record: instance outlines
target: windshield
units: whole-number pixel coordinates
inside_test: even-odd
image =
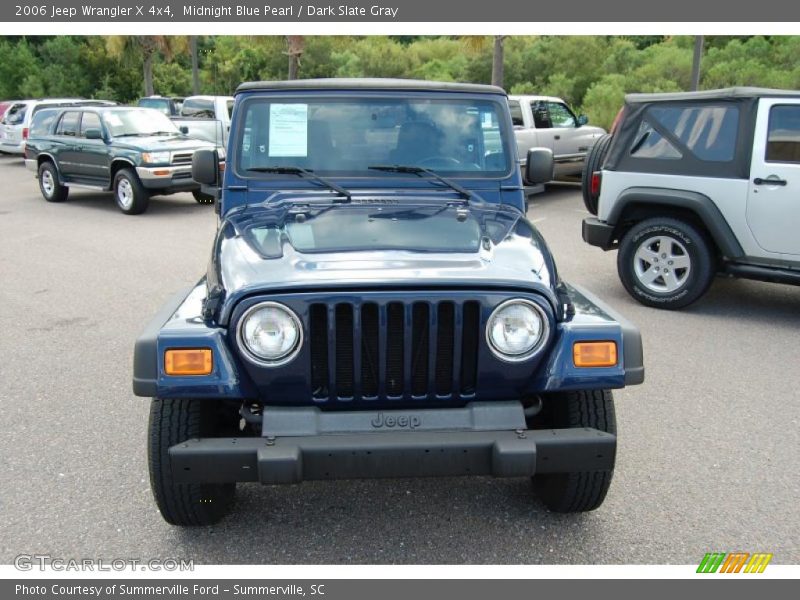
[[[171,120],[162,113],[152,109],[132,109],[128,110],[122,110],[106,111],[102,113],[103,120],[111,137],[130,136],[139,136],[172,134],[179,135],[179,131]]]
[[[272,167],[298,167],[329,175],[375,177],[380,175],[368,167],[376,165],[398,165],[424,167],[449,176],[505,176],[511,168],[503,106],[493,100],[412,98],[348,98],[250,100],[244,103],[243,125],[237,136],[239,172],[254,177],[271,177],[257,170]]]

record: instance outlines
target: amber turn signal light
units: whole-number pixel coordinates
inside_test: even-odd
[[[617,346],[615,341],[592,341],[590,342],[578,342],[573,345],[573,362],[576,367],[611,367],[617,365]]]
[[[174,376],[199,375],[207,375],[211,373],[213,365],[212,356],[212,350],[208,348],[200,348],[198,349],[173,349],[165,351],[165,371],[167,375]]]

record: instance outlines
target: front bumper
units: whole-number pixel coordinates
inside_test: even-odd
[[[614,248],[618,245],[614,242],[615,227],[594,217],[588,217],[583,220],[582,227],[582,236],[584,241],[588,244],[602,248],[604,250],[609,250]]]
[[[616,449],[616,436],[594,429],[526,430],[523,408],[519,401],[473,402],[462,408],[412,409],[381,411],[322,411],[317,407],[265,407],[262,417],[262,436],[255,438],[210,438],[189,440],[169,448],[172,470],[177,483],[249,481],[270,484],[295,483],[305,480],[365,478],[488,475],[499,477],[531,476],[537,473],[609,470],[613,468]]]
[[[173,192],[199,190],[200,186],[191,177],[191,165],[181,165],[179,166],[149,167],[136,167],[136,171],[143,186],[148,189]]]
[[[500,431],[393,432],[270,438],[210,438],[190,440],[169,448],[175,483],[193,483],[260,482],[264,484],[296,483],[306,480],[367,478],[490,475],[497,477],[520,477],[543,473],[608,470],[613,468],[616,449],[616,436],[594,429],[567,429]]]

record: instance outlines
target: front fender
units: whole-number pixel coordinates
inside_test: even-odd
[[[202,317],[202,306],[207,290],[204,280],[197,285],[174,296],[149,323],[135,343],[133,373],[133,391],[136,396],[170,398],[227,398],[238,399],[245,398],[248,384],[241,379],[238,366],[225,341],[226,329],[208,324]],[[170,348],[211,348],[213,369],[211,374],[200,376],[167,376],[164,369],[164,353]]]
[[[543,392],[588,389],[611,389],[640,384],[644,381],[643,352],[641,334],[636,327],[591,293],[577,286],[564,283],[565,289],[574,309],[574,314],[558,324],[557,337],[548,361],[539,372],[534,386]],[[615,367],[592,368],[580,368],[573,365],[573,344],[580,341],[613,341],[617,343],[618,353],[618,363]]]

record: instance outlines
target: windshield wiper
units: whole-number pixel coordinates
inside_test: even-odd
[[[283,174],[295,174],[302,177],[306,177],[321,184],[337,193],[345,198],[348,203],[352,200],[352,193],[348,190],[327,179],[319,176],[309,170],[300,167],[292,166],[286,166],[280,167],[277,166],[273,167],[255,167],[249,168],[245,171],[252,172],[272,173]]]
[[[463,187],[450,179],[444,177],[432,170],[423,167],[411,165],[375,165],[367,167],[369,169],[390,172],[407,173],[420,175],[423,174],[433,178],[443,183],[463,196],[468,201],[472,199],[481,202],[485,202],[478,194]]]
[[[140,132],[128,132],[126,133],[119,134],[112,136],[116,138],[123,137],[131,137],[148,136],[152,134]]]

